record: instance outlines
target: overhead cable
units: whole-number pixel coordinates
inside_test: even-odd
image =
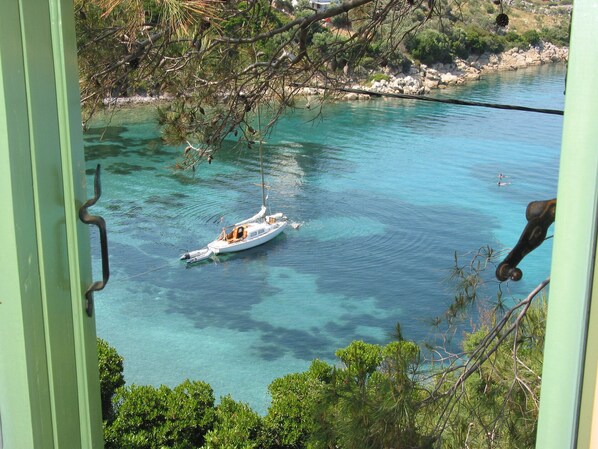
[[[514,110],[540,113],[556,115],[564,115],[563,110],[530,107],[522,106],[480,102],[463,100],[440,98],[418,95],[372,91],[363,89],[359,89],[316,85],[317,86],[305,86],[314,89],[331,90],[348,93],[352,93],[366,95],[374,97],[382,97],[397,98],[432,102],[470,106],[509,110]]]

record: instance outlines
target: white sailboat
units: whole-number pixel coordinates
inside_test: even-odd
[[[261,142],[260,144],[260,162],[262,197],[262,206],[259,212],[250,218],[239,222],[230,227],[224,228],[218,237],[203,248],[182,254],[179,258],[190,264],[205,260],[216,254],[236,252],[252,248],[265,243],[271,240],[280,234],[288,225],[288,221],[284,214],[280,212],[270,215],[266,215],[267,211],[263,164]]]

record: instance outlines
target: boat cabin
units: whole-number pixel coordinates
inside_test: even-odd
[[[228,243],[232,243],[243,239],[247,237],[247,231],[245,227],[243,226],[238,226],[234,228],[233,229],[233,230],[227,234],[225,234],[224,238]],[[223,233],[225,232],[224,230]]]

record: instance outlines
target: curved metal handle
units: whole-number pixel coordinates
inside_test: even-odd
[[[98,227],[100,235],[100,242],[102,262],[102,281],[96,281],[89,287],[85,293],[86,303],[86,312],[91,318],[93,311],[93,292],[102,290],[108,282],[110,274],[106,225],[105,221],[102,216],[89,215],[87,209],[95,204],[101,195],[100,168],[99,163],[96,168],[94,179],[94,197],[86,202],[79,210],[79,217],[82,222],[86,224],[92,224]]]

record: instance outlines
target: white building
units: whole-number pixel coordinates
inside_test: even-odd
[[[329,7],[331,3],[331,0],[310,0],[310,7],[317,11],[321,11]],[[293,0],[292,3],[293,6],[296,7],[298,3],[298,0]]]
[[[310,0],[310,6],[316,10],[316,11],[320,11],[325,9],[329,7],[331,2],[331,0]]]

